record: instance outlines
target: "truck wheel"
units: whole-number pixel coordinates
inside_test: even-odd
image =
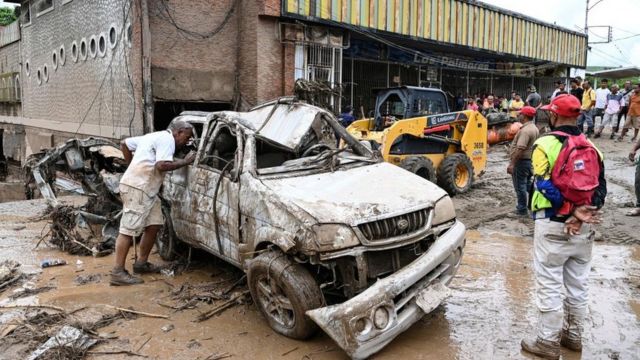
[[[434,183],[436,182],[436,171],[432,161],[426,157],[418,156],[412,156],[406,158],[401,162],[399,166],[404,169],[424,178]]]
[[[438,185],[447,191],[451,195],[461,194],[466,192],[470,189],[473,182],[473,166],[469,158],[465,154],[457,153],[456,154],[448,155],[442,162],[439,167],[437,175],[438,181]]]
[[[278,251],[269,251],[258,256],[250,263],[248,271],[248,285],[254,301],[257,307],[266,318],[271,328],[282,335],[296,339],[305,339],[317,332],[317,325],[305,315],[306,311],[318,308],[324,305],[324,300],[321,290],[312,276],[303,266],[293,261],[286,255]]]
[[[158,251],[158,253],[163,260],[168,261],[173,261],[185,254],[185,245],[178,240],[172,226],[170,211],[168,207],[163,206],[162,210],[164,218],[164,225],[158,234],[156,244]]]

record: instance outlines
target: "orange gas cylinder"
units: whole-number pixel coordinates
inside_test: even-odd
[[[522,123],[518,122],[515,122],[511,124],[508,129],[509,140],[513,139],[517,133],[522,127],[523,126]]]
[[[489,145],[493,145],[499,143],[509,141],[513,139],[522,126],[522,124],[518,122],[514,122],[498,129],[494,127],[488,131],[488,136],[487,141]]]

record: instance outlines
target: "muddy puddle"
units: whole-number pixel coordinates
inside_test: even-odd
[[[69,310],[91,305],[99,309],[109,305],[168,316],[168,319],[143,317],[120,319],[96,331],[109,339],[91,349],[96,352],[129,351],[157,359],[204,359],[212,355],[229,355],[236,359],[343,359],[347,358],[325,334],[319,334],[308,341],[296,341],[274,334],[252,304],[237,305],[220,314],[202,322],[195,322],[198,315],[215,307],[216,303],[198,302],[195,307],[179,311],[166,307],[172,303],[172,293],[183,284],[201,284],[234,279],[241,275],[233,268],[210,257],[201,258],[193,268],[178,276],[144,276],[146,283],[133,287],[116,288],[108,286],[108,274],[113,260],[112,256],[101,258],[70,256],[42,245],[35,251],[31,251],[40,236],[44,222],[27,220],[43,209],[42,202],[20,202],[23,207],[17,214],[14,205],[0,204],[0,220],[3,225],[0,234],[1,258],[16,258],[35,270],[40,260],[53,257],[67,259],[68,265],[44,269],[36,278],[36,287],[50,287],[54,289],[32,296],[19,299],[23,303],[55,305]],[[444,305],[425,317],[373,358],[378,359],[483,359],[532,358],[520,351],[519,343],[522,337],[532,332],[535,324],[534,283],[531,265],[532,242],[529,221],[499,219],[468,231],[465,253],[460,271],[452,283],[453,294]],[[640,250],[636,247],[596,242],[591,279],[590,316],[582,358],[587,359],[638,359],[640,342]],[[0,341],[0,349],[6,355],[21,355],[19,346],[8,346]],[[564,352],[564,359],[581,359],[576,353]],[[0,295],[0,301],[5,301],[11,290]],[[130,356],[120,354],[107,357],[124,359]],[[89,358],[106,358],[99,355],[89,355]],[[154,253],[151,260],[161,262]]]

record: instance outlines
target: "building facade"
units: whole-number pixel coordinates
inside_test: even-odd
[[[0,128],[4,129],[4,154],[18,163],[28,155],[75,136],[99,136],[115,139],[165,128],[174,116],[184,110],[206,110],[247,109],[262,102],[293,93],[296,79],[314,80],[338,89],[327,105],[338,111],[346,103],[365,112],[372,107],[373,89],[401,85],[438,87],[450,94],[508,94],[514,89],[523,93],[528,84],[537,84],[543,97],[556,79],[566,78],[568,68],[583,68],[586,63],[586,36],[475,1],[459,0],[119,0],[15,0],[20,6],[20,21],[0,30]]]

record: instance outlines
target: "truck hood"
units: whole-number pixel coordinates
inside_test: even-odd
[[[436,185],[416,175],[388,163],[380,163],[350,169],[303,176],[274,179],[263,179],[263,183],[272,190],[283,202],[295,204],[315,218],[320,223],[341,223],[353,226],[363,223],[394,216],[433,206],[437,200],[447,195],[445,191]]]

